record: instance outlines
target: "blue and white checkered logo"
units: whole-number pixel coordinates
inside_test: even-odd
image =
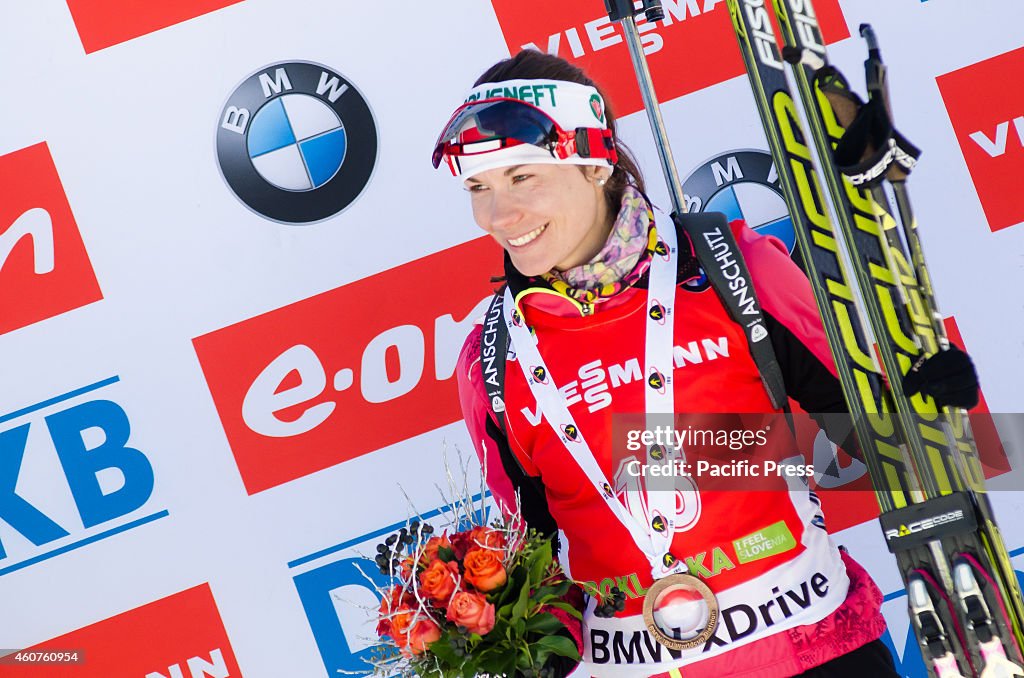
[[[795,236],[793,227],[770,153],[758,150],[738,150],[721,154],[709,160],[693,171],[682,184],[690,212],[723,212],[729,221],[744,219],[749,227],[762,234],[775,236],[785,244],[792,256],[795,249]]]
[[[249,156],[258,173],[268,182],[279,188],[294,191],[308,191],[322,186],[335,176],[344,161],[346,146],[346,132],[340,119],[330,108],[315,97],[303,94],[290,94],[278,98],[261,108],[250,124],[247,142]]]
[[[222,174],[232,191],[250,209],[271,220],[291,224],[312,223],[326,219],[342,211],[355,200],[369,182],[377,157],[377,132],[373,117],[365,100],[349,81],[327,67],[307,62],[284,62],[271,65],[251,75],[236,88],[223,108],[217,134],[217,157]]]

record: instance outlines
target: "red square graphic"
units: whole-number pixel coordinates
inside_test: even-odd
[[[0,335],[102,299],[102,295],[55,166],[45,141],[0,157],[0,174],[3,178],[3,199],[0,203],[0,289],[6,292],[0,296]]]
[[[1024,222],[1024,193],[1020,190],[1024,176],[1024,90],[1017,85],[1024,79],[1024,46],[938,77],[937,83],[990,228],[993,232]]]
[[[118,44],[240,2],[243,0],[178,0],[158,2],[133,0],[66,0],[87,54]]]
[[[601,86],[616,116],[625,116],[642,109],[642,102],[620,25],[610,21],[602,3],[589,0],[568,0],[564,2],[548,2],[544,0],[491,0],[508,47],[513,55],[528,46],[566,58],[582,68]],[[664,0],[665,19],[651,25],[641,18],[637,23],[659,99],[662,103],[735,77],[745,72],[726,4],[723,0]],[[849,34],[838,0],[816,0],[815,10],[827,44],[847,38]]]
[[[193,343],[247,492],[254,494],[462,419],[454,375],[455,361],[474,320],[482,318],[494,286],[487,281],[501,270],[500,250],[491,238],[480,238],[196,338]]]
[[[37,652],[81,652],[79,664],[59,664],[15,665],[7,659],[0,670],[0,676],[73,676],[77,678],[109,678],[115,676],[145,676],[150,675],[175,676],[228,675],[234,678],[242,676],[209,585],[205,583],[40,643],[25,650]]]

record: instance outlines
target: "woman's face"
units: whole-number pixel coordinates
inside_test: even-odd
[[[610,221],[603,191],[596,181],[609,175],[608,168],[583,167],[572,165],[532,164],[490,170],[478,173],[464,182],[470,193],[474,218],[478,225],[493,237],[510,255],[512,262],[518,271],[527,276],[539,275],[554,269],[564,270],[588,262],[600,251],[608,236]]]

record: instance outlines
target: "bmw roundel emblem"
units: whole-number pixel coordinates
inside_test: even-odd
[[[722,153],[708,160],[690,173],[683,182],[683,190],[686,195],[690,211],[715,211],[725,213],[728,220],[743,219],[750,228],[762,234],[775,236],[783,242],[799,266],[801,262],[796,246],[793,225],[785,201],[779,178],[770,153],[760,150],[739,149]],[[692,290],[703,290],[711,287],[702,269],[699,279],[687,283],[686,287]]]
[[[378,146],[377,127],[367,102],[351,81],[326,66],[309,62],[291,61],[272,64],[248,76],[231,94],[221,112],[216,137],[217,161],[226,183],[242,203],[265,218],[287,224],[310,224],[334,216],[354,202],[369,182],[377,160]]]
[[[693,171],[683,182],[683,188],[690,201],[691,210],[724,212],[728,220],[745,219],[751,228],[761,233],[773,235],[781,239],[792,253],[795,243],[793,228],[777,173],[770,153],[758,150],[734,150],[715,156]]]

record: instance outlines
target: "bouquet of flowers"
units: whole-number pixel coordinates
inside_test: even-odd
[[[374,662],[375,675],[456,677],[493,676],[556,676],[556,665],[572,666],[580,659],[577,638],[569,629],[582,615],[570,601],[575,594],[582,601],[582,592],[569,581],[552,555],[551,541],[523,527],[517,516],[487,525],[477,524],[452,534],[435,535],[432,526],[414,520],[377,547],[376,562],[382,573],[391,576],[392,585],[382,590],[377,629],[384,650]]]

